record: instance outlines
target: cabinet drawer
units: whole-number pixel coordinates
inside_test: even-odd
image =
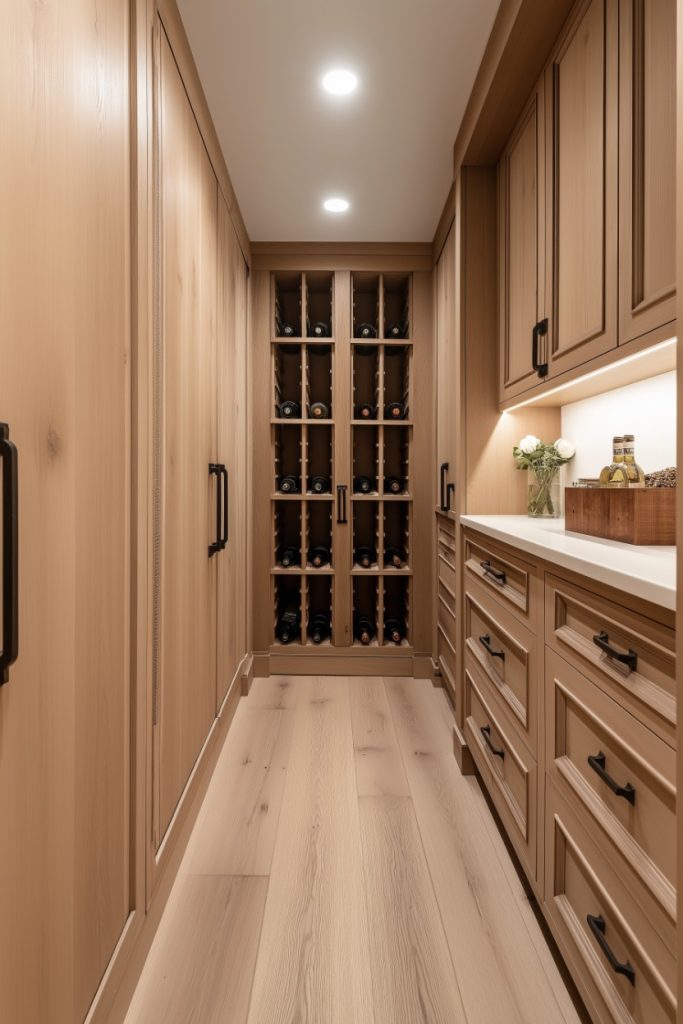
[[[465,593],[464,604],[464,637],[468,649],[520,728],[523,737],[534,752],[536,748],[538,691],[538,654],[536,637],[507,611],[490,598],[486,592],[472,582]]]
[[[437,540],[438,548],[455,566],[456,556],[456,549],[455,524],[443,521],[439,521],[437,525]]]
[[[570,792],[579,800],[589,831],[605,836],[613,861],[625,860],[638,878],[639,884],[634,895],[645,908],[664,940],[673,942],[676,913],[676,829],[675,752],[559,656],[548,649],[546,660],[546,769],[561,791]],[[613,791],[616,783],[622,793]]]
[[[450,620],[454,622],[456,617],[456,600],[455,591],[450,588],[443,579],[439,578],[437,586],[437,609],[439,620],[445,622]]]
[[[673,1024],[676,1016],[674,993],[676,966],[674,957],[652,929],[646,915],[632,902],[628,887],[628,876],[619,874],[594,844],[574,813],[549,781],[546,792],[546,879],[544,909],[573,976],[579,986],[596,1021],[619,1024]],[[628,976],[615,970],[616,963],[633,972],[633,984]]]
[[[446,673],[454,683],[456,676],[456,668],[454,630],[446,630],[439,623],[437,626],[437,654],[440,665],[446,669]]]
[[[523,745],[515,742],[508,726],[503,724],[504,718],[493,710],[492,703],[485,695],[486,681],[468,656],[465,671],[465,735],[470,749],[491,797],[500,815],[510,839],[531,878],[536,880],[537,860],[536,840],[537,836],[537,763]]]
[[[468,533],[465,538],[465,559],[466,579],[476,579],[506,607],[507,607],[534,631],[542,601],[542,584],[533,566],[523,562],[514,552],[507,548],[499,548],[494,544],[489,544],[488,539]]]
[[[437,562],[438,579],[452,594],[456,594],[456,575],[455,566],[439,551]]]
[[[546,643],[576,666],[619,703],[671,745],[675,746],[676,701],[675,696],[675,635],[673,630],[609,600],[548,574],[546,578]]]

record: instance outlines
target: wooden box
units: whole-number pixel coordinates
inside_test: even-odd
[[[575,488],[567,487],[565,491],[566,529],[569,531],[637,545],[676,545],[676,488]]]

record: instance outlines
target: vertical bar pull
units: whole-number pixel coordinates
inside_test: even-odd
[[[221,465],[216,463],[209,463],[209,476],[216,476],[217,480],[216,487],[216,539],[208,545],[208,556],[210,559],[213,555],[222,550],[222,507],[220,480],[221,474]]]
[[[548,328],[548,320],[546,318],[535,324],[532,330],[532,367],[540,379],[545,378],[548,374],[548,364],[539,362],[539,337],[547,335]]]
[[[16,446],[9,440],[9,425],[0,422],[0,458],[2,462],[2,541],[3,563],[2,594],[3,599],[2,612],[2,649],[0,649],[0,685],[7,682],[9,678],[9,668],[17,660],[19,630],[18,621],[18,455]]]
[[[347,485],[337,485],[337,524],[348,524],[347,513]]]
[[[227,468],[225,464],[221,464],[220,468],[223,486],[223,530],[221,536],[221,550],[227,546],[229,535],[229,477]]]
[[[443,462],[440,467],[440,508],[442,512],[447,512],[446,495],[446,475],[449,468],[449,462]]]

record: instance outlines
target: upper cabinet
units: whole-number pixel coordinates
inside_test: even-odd
[[[673,333],[675,261],[674,214],[675,178],[675,0],[579,0],[565,26],[544,73],[501,156],[499,164],[500,394],[503,403],[562,375],[563,382],[598,357],[601,363],[623,355],[620,347],[636,340],[656,342]]]

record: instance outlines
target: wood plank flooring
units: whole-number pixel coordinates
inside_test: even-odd
[[[449,711],[442,694],[424,680],[332,677],[274,677],[256,681],[238,709],[126,1020],[126,1024],[401,1024],[581,1024],[565,987],[475,779],[461,777],[452,754]]]

